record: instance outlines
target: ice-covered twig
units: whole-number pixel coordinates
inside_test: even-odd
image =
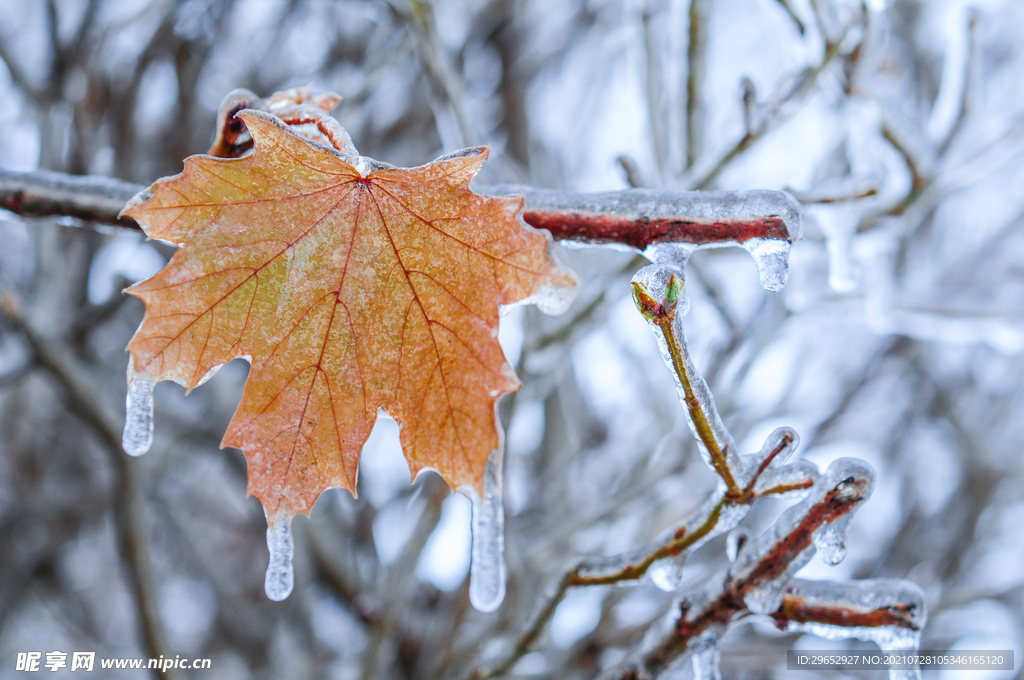
[[[667,629],[653,631],[636,658],[614,671],[608,678],[637,680],[656,677],[686,652],[715,646],[728,625],[745,616],[755,613],[773,615],[781,610],[785,621],[785,587],[792,582],[792,575],[812,557],[823,533],[833,524],[843,522],[870,494],[873,484],[873,473],[863,462],[852,459],[838,459],[815,484],[808,499],[786,510],[773,527],[756,540],[746,542],[731,568],[710,581],[716,585],[704,593],[681,599]],[[809,607],[789,612],[817,615]],[[790,605],[796,607],[800,604],[791,599]]]
[[[555,240],[594,244],[617,244],[641,251],[662,243],[684,243],[699,247],[716,247],[746,243],[753,239],[780,240],[792,243],[800,237],[802,215],[798,204],[787,192],[766,190],[698,192],[640,189],[587,193],[542,189],[519,185],[475,186],[480,192],[491,195],[522,195],[525,200],[523,219],[532,226],[550,231]]]
[[[634,302],[657,333],[664,358],[674,374],[691,429],[698,441],[705,461],[723,479],[718,489],[694,515],[664,533],[651,544],[618,556],[581,561],[566,572],[519,639],[509,655],[488,669],[474,669],[465,680],[485,680],[505,673],[527,652],[545,627],[570,587],[598,585],[635,581],[650,573],[656,585],[671,590],[678,586],[683,559],[712,538],[734,529],[746,515],[751,504],[759,497],[770,495],[784,496],[801,495],[815,484],[818,468],[806,461],[785,464],[799,443],[796,432],[782,427],[770,435],[759,453],[742,456],[736,454],[734,441],[723,424],[708,387],[688,356],[680,318],[685,309],[682,272],[671,265],[653,264],[638,271],[633,282]]]
[[[391,6],[395,12],[406,24],[415,42],[416,50],[428,77],[438,92],[446,99],[462,145],[467,146],[476,144],[476,135],[464,108],[462,80],[457,75],[438,34],[432,4],[423,0],[408,0],[408,11],[398,10],[395,6]],[[439,125],[438,130],[444,138],[444,132]]]
[[[645,88],[651,146],[654,153],[659,178],[665,176],[666,164],[666,155],[668,147],[663,122],[661,102],[662,97],[661,84],[662,80],[659,59],[660,52],[655,43],[652,23],[654,19],[651,3],[647,1],[641,11],[642,36],[645,60]]]
[[[447,486],[436,476],[432,475],[422,479],[427,501],[413,532],[398,558],[390,570],[383,590],[387,603],[382,616],[373,625],[370,640],[363,655],[363,678],[370,680],[376,676],[381,653],[381,647],[388,637],[394,634],[394,630],[400,619],[410,591],[415,583],[413,576],[417,562],[430,536],[440,520],[442,503],[448,494]]]
[[[777,291],[785,282],[785,267],[775,266],[784,260],[790,244],[799,239],[802,229],[802,214],[799,203],[787,192],[766,190],[707,192],[688,192],[639,189],[592,193],[540,189],[516,185],[475,186],[479,192],[491,195],[522,195],[526,200],[522,218],[533,227],[549,230],[555,240],[581,243],[617,245],[643,252],[651,260],[659,259],[659,247],[672,246],[687,254],[696,248],[742,246],[753,254],[766,288]],[[139,229],[134,219],[118,217],[126,202],[146,187],[99,176],[77,176],[45,171],[19,173],[0,170],[0,207],[25,216],[68,216],[81,218],[85,224],[103,223]],[[224,135],[219,135],[213,150],[224,145],[227,156],[247,147],[244,138]],[[317,132],[344,144],[337,131],[321,131]]]
[[[788,0],[777,0],[791,20],[795,23],[800,34],[804,35],[806,31],[806,28],[803,22],[797,14]]]
[[[650,246],[665,243],[684,243],[699,247],[741,245],[757,239],[793,242],[799,238],[802,217],[798,203],[784,191],[696,192],[662,191],[639,189],[594,193],[548,190],[516,185],[475,186],[482,193],[493,195],[524,195],[526,203],[523,216],[530,226],[549,230],[555,240],[597,244],[616,244],[643,251]],[[83,220],[139,229],[134,219],[118,217],[125,203],[146,187],[102,176],[77,176],[48,171],[18,172],[0,170],[0,207],[24,216],[72,216]],[[241,144],[228,140],[225,144]]]
[[[634,300],[641,313],[655,330],[663,356],[674,374],[691,429],[698,441],[705,461],[719,476],[725,484],[727,497],[737,498],[743,493],[736,478],[739,463],[732,437],[725,427],[715,405],[710,390],[690,359],[680,319],[686,308],[678,309],[683,292],[683,272],[667,265],[654,264],[644,268],[637,273],[632,283]]]
[[[867,580],[848,583],[794,579],[785,589],[781,607],[771,615],[782,630],[808,632],[824,638],[854,638],[876,641],[884,650],[901,648],[896,639],[917,637],[925,625],[926,613],[923,593],[917,585],[904,580]]]

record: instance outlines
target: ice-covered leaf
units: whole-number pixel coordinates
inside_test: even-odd
[[[259,498],[272,522],[308,511],[321,491],[338,485],[354,492],[359,453],[381,409],[401,424],[401,443],[413,474],[426,467],[435,468],[453,488],[468,486],[482,492],[486,461],[502,440],[494,409],[497,398],[520,385],[497,342],[499,307],[524,300],[552,288],[573,286],[573,277],[548,258],[548,237],[525,226],[517,216],[522,199],[482,197],[468,187],[488,155],[487,148],[471,148],[414,169],[391,168],[359,156],[322,115],[312,116],[327,145],[265,111],[238,112],[255,145],[252,155],[237,159],[190,156],[182,174],[159,181],[131,202],[124,213],[140,222],[150,237],[180,246],[166,269],[127,290],[146,303],[146,317],[130,343],[129,383],[171,380],[193,389],[231,358],[250,357],[252,367],[243,395],[222,443],[243,449],[249,463],[249,492]],[[146,433],[131,432],[134,452],[139,453]],[[144,412],[129,420],[148,426]]]

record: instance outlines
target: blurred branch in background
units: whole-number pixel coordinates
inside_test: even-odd
[[[790,282],[778,295],[763,292],[747,255],[733,250],[698,251],[689,266],[689,356],[706,378],[738,453],[754,452],[782,424],[802,434],[801,458],[825,469],[840,456],[866,459],[877,471],[876,489],[849,526],[848,557],[838,568],[808,563],[771,619],[731,629],[720,639],[724,677],[781,672],[787,649],[820,643],[802,639],[819,608],[818,581],[911,579],[923,588],[929,615],[923,646],[1024,650],[1024,547],[1019,530],[1024,344],[1024,198],[1020,190],[1024,7],[1018,3],[904,0],[885,2],[734,0],[713,3],[437,0],[419,25],[402,3],[237,0],[126,3],[87,0],[0,5],[0,162],[8,189],[17,171],[115,177],[133,186],[180,171],[183,157],[209,149],[222,97],[239,86],[263,95],[301,83],[345,96],[335,112],[362,154],[406,166],[424,163],[469,137],[493,148],[480,186],[514,182],[566,192],[616,191],[628,185],[652,190],[790,188],[808,215],[803,241],[794,246]],[[502,321],[501,340],[524,388],[500,407],[506,430],[508,596],[499,611],[484,616],[467,606],[468,508],[463,498],[435,492],[438,480],[424,475],[411,487],[394,430],[383,424],[370,439],[360,472],[360,495],[324,494],[308,521],[296,521],[296,592],[285,604],[264,598],[265,524],[257,503],[246,499],[244,459],[217,447],[248,370],[236,361],[187,397],[171,384],[157,388],[157,441],[131,489],[118,456],[15,319],[0,318],[0,537],[0,662],[26,649],[95,650],[100,658],[157,654],[212,658],[217,678],[451,678],[489,669],[509,677],[589,678],[621,669],[662,621],[680,622],[680,602],[645,578],[632,588],[570,585],[577,566],[665,549],[656,539],[700,514],[720,479],[701,464],[654,337],[630,300],[630,278],[644,262],[608,248],[560,249],[583,279],[580,298],[562,318],[513,309]],[[0,222],[0,286],[21,298],[23,317],[82,370],[91,407],[123,399],[124,346],[141,319],[142,305],[117,295],[121,286],[155,272],[171,252],[126,230],[68,229],[55,217],[32,217],[5,193]],[[750,507],[735,539],[717,538],[689,553],[678,592],[708,595],[687,609],[687,622],[722,615],[714,580],[734,569],[725,544],[770,531],[786,506],[769,498]],[[92,189],[88,203],[47,213],[101,221]],[[132,572],[149,557],[150,604],[140,598]],[[124,550],[126,536],[149,549],[134,558]],[[123,514],[142,497],[147,520]],[[913,616],[896,606],[889,624]],[[163,632],[165,653],[146,629]]]

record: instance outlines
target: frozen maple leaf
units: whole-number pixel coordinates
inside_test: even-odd
[[[240,403],[221,444],[241,448],[248,459],[248,491],[260,500],[270,518],[307,512],[322,490],[339,485],[354,492],[359,453],[381,409],[399,422],[402,447],[413,474],[426,467],[435,468],[454,489],[467,484],[481,491],[487,456],[502,444],[495,400],[520,386],[497,341],[499,309],[550,289],[574,285],[571,273],[559,268],[548,256],[549,237],[524,225],[517,216],[523,199],[483,197],[471,191],[468,185],[487,157],[487,148],[472,148],[411,170],[385,167],[358,156],[324,116],[313,116],[333,148],[314,141],[268,112],[249,110],[238,113],[254,143],[253,154],[231,161],[202,155],[187,158],[182,175],[160,180],[129,203],[124,213],[140,222],[149,236],[180,246],[169,264],[158,274],[126,291],[146,302],[145,318],[130,343],[129,382],[172,380],[192,389],[230,359],[249,356],[252,366]]]

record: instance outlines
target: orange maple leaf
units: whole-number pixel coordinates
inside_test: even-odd
[[[145,318],[128,347],[132,357],[129,380],[172,380],[192,389],[228,360],[249,356],[252,366],[240,403],[221,444],[243,449],[249,463],[248,491],[262,502],[269,518],[308,512],[321,491],[338,485],[354,492],[359,454],[381,409],[400,423],[400,440],[413,475],[425,467],[435,468],[453,489],[467,484],[481,491],[486,460],[503,439],[495,411],[496,399],[520,386],[497,341],[499,306],[519,302],[551,286],[572,286],[573,276],[548,258],[548,234],[530,229],[517,217],[523,199],[483,197],[471,191],[468,185],[487,157],[487,148],[473,148],[413,169],[386,168],[360,174],[358,158],[306,139],[270,113],[248,110],[240,113],[256,145],[252,155],[232,161],[197,155],[185,160],[183,174],[160,180],[130,203],[124,213],[142,224],[148,236],[180,246],[169,264],[157,275],[126,290],[146,303]]]

